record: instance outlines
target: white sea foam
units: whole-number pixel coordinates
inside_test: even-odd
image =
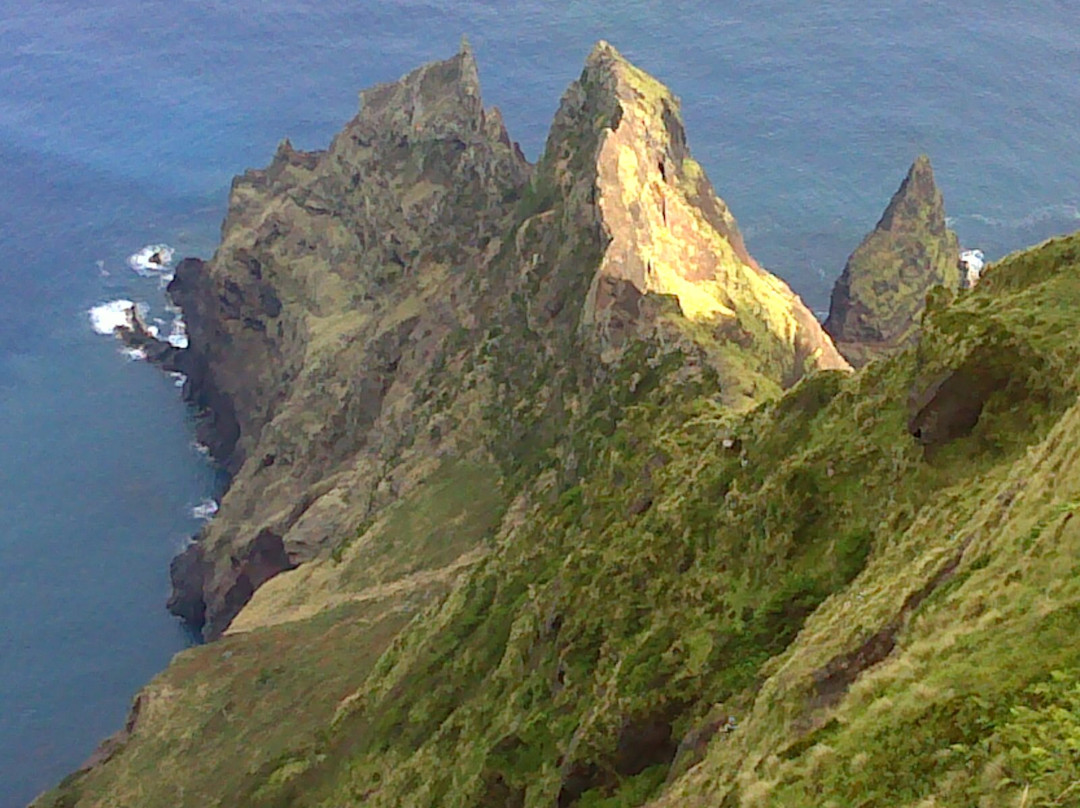
[[[191,514],[193,518],[208,521],[217,513],[219,506],[217,502],[212,499],[206,498],[191,509]]]
[[[171,325],[170,331],[167,337],[167,341],[174,347],[181,349],[187,348],[189,343],[185,321],[178,313],[174,318]]]
[[[141,361],[146,359],[146,354],[144,350],[140,348],[125,347],[121,349],[121,354],[132,361]]]
[[[980,279],[985,267],[985,256],[982,250],[976,249],[966,249],[961,252],[959,258],[959,262],[963,270],[962,285],[969,289],[974,287]]]
[[[88,311],[92,327],[96,333],[104,335],[113,335],[116,329],[122,327],[132,327],[131,309],[136,305],[132,300],[121,299],[111,301],[95,306]]]
[[[174,254],[174,250],[166,244],[152,244],[144,247],[128,258],[128,265],[132,270],[141,275],[156,275],[170,269]]]

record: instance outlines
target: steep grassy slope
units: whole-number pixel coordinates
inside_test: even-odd
[[[792,298],[746,257],[732,219],[688,158],[673,98],[602,45],[564,99],[545,153],[479,272],[455,279],[453,294],[469,302],[393,408],[396,424],[414,427],[386,460],[374,506],[322,541],[325,553],[262,584],[221,641],[184,653],[142,693],[130,726],[101,762],[40,799],[39,806],[399,806],[876,805],[1067,804],[1075,774],[1075,524],[1079,365],[1080,235],[1051,242],[993,266],[974,292],[931,294],[919,343],[854,375],[839,370]],[[345,474],[316,489],[324,508],[349,501]]]
[[[1028,478],[1031,460],[1069,432],[1077,389],[1072,371],[1080,351],[1065,335],[1075,329],[1077,239],[997,266],[985,287],[948,307],[938,299],[922,345],[849,381],[832,373],[808,380],[776,404],[738,420],[698,394],[683,398],[671,387],[642,398],[615,434],[594,476],[536,512],[531,529],[501,547],[440,610],[397,642],[336,724],[320,764],[290,798],[305,804],[339,804],[363,797],[370,805],[639,804],[687,765],[729,715],[736,716],[735,730],[715,737],[707,761],[676,786],[681,800],[697,791],[793,805],[816,804],[814,788],[769,795],[767,783],[811,766],[815,727],[826,727],[852,681],[908,641],[902,630],[937,605],[938,629],[957,616],[949,606],[970,563],[996,589],[1008,576],[1020,588],[1005,597],[1033,621],[998,633],[989,600],[969,612],[980,644],[959,643],[940,680],[933,676],[935,640],[949,646],[951,631],[931,631],[923,662],[931,688],[899,673],[895,685],[913,713],[882,734],[882,715],[867,716],[847,753],[835,755],[831,782],[838,805],[857,804],[866,787],[843,767],[859,751],[868,765],[862,780],[880,779],[865,805],[929,794],[939,755],[961,740],[973,748],[990,736],[1009,699],[985,706],[971,699],[991,683],[1013,697],[1073,658],[1065,616],[1019,604],[1046,601],[1045,581],[1061,575],[1066,546],[1048,556],[1032,590],[1009,565],[1025,554],[1033,516],[1044,534],[1066,517],[1068,499],[1033,491],[1035,512],[1018,527],[1005,519],[1017,480]],[[973,356],[985,357],[985,371],[1005,381],[992,391],[966,390],[981,399],[979,417],[968,433],[919,444],[909,401],[970,364]],[[978,561],[994,533],[1009,547],[1001,565]],[[1052,275],[1033,285],[1022,277],[1032,269]],[[1013,646],[1023,636],[1054,653]],[[726,776],[715,768],[730,756],[739,762]],[[1067,615],[1072,588],[1061,585]]]
[[[610,432],[588,477],[572,487],[553,486],[526,512],[506,516],[496,548],[446,597],[414,620],[355,688],[336,690],[334,715],[268,765],[248,767],[222,805],[646,805],[1019,805],[1066,804],[1075,780],[1077,553],[1077,386],[1080,235],[1049,243],[996,265],[973,293],[933,296],[921,344],[852,377],[829,371],[805,380],[777,402],[738,416],[699,383],[681,383],[677,372],[625,399],[626,417]],[[56,804],[208,804],[117,800],[134,782],[122,767],[143,749],[150,723],[109,763],[72,784]],[[364,647],[342,642],[323,664],[364,658]],[[986,387],[946,383],[974,370],[999,381]],[[160,734],[191,718],[182,708],[157,720]],[[326,615],[287,629],[317,635],[332,619]],[[247,643],[285,627],[236,637]],[[221,653],[216,645],[192,655]]]
[[[1079,533],[1076,526],[1080,409],[1076,402],[1076,304],[1080,290],[1080,237],[1072,235],[1012,257],[993,267],[985,286],[944,310],[934,310],[922,346],[861,375],[861,384],[934,365],[963,369],[972,355],[984,355],[986,374],[1010,380],[990,395],[972,433],[937,448],[920,466],[964,469],[964,476],[946,489],[931,490],[906,525],[882,525],[866,570],[845,590],[830,598],[809,620],[791,649],[765,666],[762,685],[737,732],[712,745],[705,762],[658,803],[663,805],[1038,806],[1077,804],[1076,687],[1080,674],[1077,635]]]

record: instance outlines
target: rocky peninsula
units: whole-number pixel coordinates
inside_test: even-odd
[[[166,346],[135,324],[122,335],[167,369],[186,374],[184,396],[201,412],[200,436],[233,479],[215,519],[173,564],[171,609],[215,642],[183,652],[139,694],[126,727],[36,806],[557,806],[1054,805],[1076,788],[1070,711],[1077,703],[1079,578],[1066,572],[1080,553],[1079,380],[1080,236],[1051,241],[993,264],[975,290],[959,290],[958,252],[928,160],[919,157],[876,228],[847,262],[824,329],[786,284],[759,265],[690,148],[675,95],[602,42],[563,96],[540,161],[530,165],[482,94],[471,49],[362,93],[360,112],[323,152],[300,152],[284,140],[269,166],[234,180],[220,246],[211,259],[182,261],[168,290],[187,320],[188,348]]]

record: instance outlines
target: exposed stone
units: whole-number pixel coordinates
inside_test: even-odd
[[[220,511],[199,540],[198,563],[174,564],[172,610],[216,636],[269,575],[310,558],[351,532],[367,511],[388,459],[418,426],[409,420],[408,397],[427,373],[445,338],[473,314],[474,288],[494,254],[488,247],[505,229],[530,168],[508,136],[497,111],[483,108],[473,54],[466,45],[458,55],[362,93],[362,109],[325,152],[301,152],[284,140],[267,169],[249,171],[234,181],[221,244],[212,261],[187,260],[179,265],[168,292],[184,312],[191,344],[168,365],[187,374],[186,396],[200,411],[199,438],[234,479]],[[257,542],[270,534],[283,545],[271,563]]]
[[[599,270],[593,278],[583,319],[585,325],[595,329],[603,350],[617,349],[635,329],[628,329],[628,321],[647,319],[634,314],[640,309],[625,283],[642,295],[666,295],[677,301],[680,311],[688,320],[707,324],[722,342],[733,332],[757,333],[742,346],[761,355],[775,354],[782,367],[782,384],[791,384],[812,368],[847,368],[847,364],[812,314],[783,281],[763,270],[748,252],[735,219],[689,151],[677,99],[660,83],[625,60],[608,43],[600,43],[589,56],[583,76],[564,102],[565,126],[576,131],[594,124],[583,113],[607,109],[595,159],[597,215],[608,240]],[[749,329],[739,329],[747,321],[757,321]]]
[[[249,171],[233,183],[221,244],[212,261],[183,261],[168,291],[184,311],[191,347],[171,353],[170,365],[189,375],[185,394],[202,413],[199,437],[234,478],[218,512],[185,560],[174,563],[172,610],[217,637],[266,579],[327,552],[359,524],[407,494],[435,458],[479,451],[508,472],[554,454],[571,477],[578,461],[558,439],[575,428],[573,402],[602,388],[621,366],[628,346],[650,343],[653,355],[678,354],[682,374],[701,377],[709,367],[729,403],[746,407],[817,368],[849,367],[810,312],[785,284],[759,267],[747,251],[734,219],[688,151],[677,101],[667,89],[601,42],[562,100],[541,162],[533,171],[509,137],[497,110],[483,108],[475,62],[467,45],[454,57],[362,93],[362,109],[324,152],[300,152],[283,140],[267,170]],[[257,543],[268,535],[281,542],[269,552]]]
[[[876,226],[850,257],[833,290],[829,314],[824,326],[847,359],[857,366],[906,344],[912,339],[929,290],[940,283],[953,291],[960,286],[959,247],[955,234],[947,228],[942,194],[936,185],[929,158],[923,155],[916,160]]]

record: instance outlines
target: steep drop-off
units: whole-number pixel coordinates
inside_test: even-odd
[[[248,172],[234,182],[221,245],[211,262],[184,261],[168,291],[187,316],[192,356],[191,397],[207,414],[206,438],[215,456],[235,475],[215,521],[173,566],[172,610],[217,637],[265,579],[329,551],[380,506],[407,491],[417,468],[454,449],[458,437],[450,430],[435,438],[417,412],[418,386],[425,384],[440,357],[445,361],[447,340],[475,320],[476,280],[485,278],[531,168],[508,137],[497,110],[483,108],[473,57],[467,48],[451,60],[421,68],[401,81],[364,92],[361,112],[323,153],[301,154],[284,141],[267,170]]]
[[[833,337],[844,356],[856,366],[900,348],[913,337],[929,290],[939,284],[955,291],[960,285],[959,248],[956,235],[947,228],[943,198],[936,184],[929,159],[923,155],[917,158],[874,229],[852,254],[834,288],[825,329]]]
[[[352,449],[307,505],[331,496],[346,523],[302,564],[263,581],[218,641],[184,652],[140,694],[128,725],[91,766],[40,799],[38,806],[514,806],[970,806],[1065,805],[1076,788],[1077,633],[1080,481],[1080,343],[1080,235],[1054,241],[1001,261],[971,292],[934,291],[927,302],[918,341],[852,375],[793,295],[750,260],[730,215],[689,160],[674,98],[602,44],[564,97],[541,161],[506,202],[505,231],[468,256],[475,262],[411,308],[421,318],[447,293],[467,302],[400,399],[387,392],[375,421],[348,435],[365,448],[390,427],[394,449]],[[348,337],[284,387],[308,406],[312,433],[344,403],[334,384],[363,384],[359,369],[336,360]],[[248,447],[239,416],[240,472],[221,510],[263,508],[250,464],[273,470],[261,443],[278,428],[276,415]],[[255,546],[249,534],[208,534],[197,562],[226,569],[236,548]],[[412,92],[428,76],[472,73],[465,53],[379,92]],[[207,284],[225,270],[211,266],[188,280]],[[381,465],[377,484],[364,483],[374,457]],[[404,347],[388,389],[412,354]]]
[[[572,477],[578,462],[556,444],[576,425],[575,407],[609,384],[629,347],[670,356],[711,371],[731,404],[743,407],[794,382],[811,368],[847,366],[805,306],[783,282],[759,268],[746,251],[735,221],[688,152],[676,101],[665,88],[603,44],[563,100],[544,156],[534,173],[508,137],[497,112],[483,107],[470,50],[363,94],[362,110],[325,153],[300,154],[283,142],[269,169],[249,172],[234,183],[222,243],[211,262],[185,261],[169,290],[188,318],[191,348],[172,359],[190,374],[189,396],[207,413],[205,434],[215,456],[236,476],[213,524],[173,565],[172,611],[218,637],[263,583],[283,571],[330,553],[347,537],[409,491],[446,456],[494,465],[521,485],[543,465],[560,465]]]

